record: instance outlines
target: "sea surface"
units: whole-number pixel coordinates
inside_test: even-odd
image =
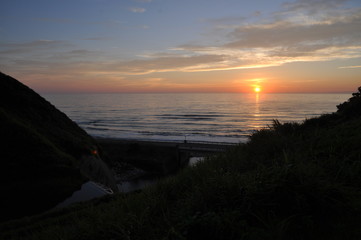
[[[257,130],[271,125],[274,118],[282,122],[301,122],[309,118],[337,111],[336,106],[350,98],[352,94],[263,94],[207,93],[147,94],[122,94],[43,94],[41,95],[66,114],[92,136],[137,140],[160,141],[178,141],[232,143],[246,142],[250,134]]]

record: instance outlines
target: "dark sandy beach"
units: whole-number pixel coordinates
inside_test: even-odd
[[[121,147],[128,145],[131,145],[150,146],[158,148],[162,148],[177,147],[183,149],[187,149],[190,151],[193,149],[199,149],[199,151],[208,152],[220,152],[224,151],[233,146],[238,145],[236,144],[229,143],[207,142],[185,141],[174,142],[166,141],[155,141],[135,140],[119,139],[113,138],[109,138],[95,137],[96,141],[102,146],[109,145]]]

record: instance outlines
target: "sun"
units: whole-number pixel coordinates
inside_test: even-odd
[[[254,92],[258,93],[261,92],[261,88],[259,87],[255,87],[254,90]]]

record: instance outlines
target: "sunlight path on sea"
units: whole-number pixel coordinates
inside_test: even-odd
[[[94,136],[139,140],[158,141],[182,141],[186,139],[190,141],[239,143],[247,141],[249,135],[256,130],[266,127],[271,124],[273,119],[277,119],[282,122],[289,121],[301,122],[305,119],[336,111],[336,106],[349,98],[349,94],[265,94],[261,93],[253,94],[215,94],[59,94],[45,95],[43,96],[65,113],[89,133]]]

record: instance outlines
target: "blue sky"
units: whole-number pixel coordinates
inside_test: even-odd
[[[173,0],[134,1],[112,0],[40,0],[11,0],[5,2],[3,21],[1,28],[3,34],[1,40],[7,42],[29,42],[39,40],[48,40],[69,41],[77,46],[73,47],[84,47],[103,49],[111,51],[112,47],[121,49],[125,53],[130,53],[132,57],[141,51],[162,51],[168,48],[187,43],[208,43],[218,39],[212,33],[212,27],[217,24],[235,24],[245,18],[252,20],[263,9],[266,14],[282,2],[280,1],[257,1],[252,1],[252,4],[234,0],[224,1],[217,0],[199,1],[189,0],[177,1]]]
[[[13,76],[39,91],[64,92],[196,92],[246,92],[257,85],[270,92],[352,91],[361,83],[361,2],[341,0],[314,0],[276,1],[256,0],[252,1],[220,0],[72,0],[3,0],[0,17],[0,71]]]

